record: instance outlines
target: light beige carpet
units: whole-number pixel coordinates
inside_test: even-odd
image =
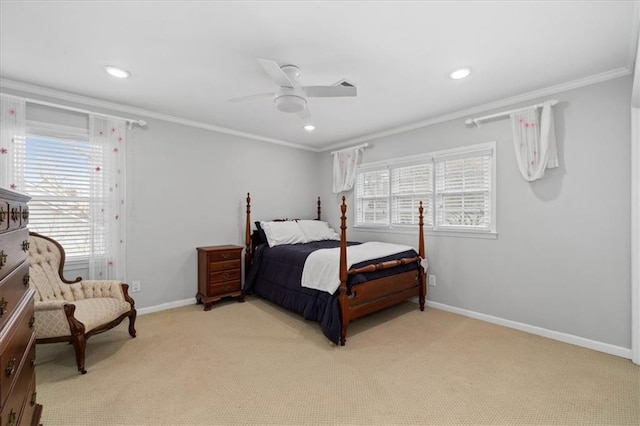
[[[331,346],[316,323],[306,321],[263,300],[249,297],[245,304],[225,300],[208,312],[195,305],[138,317],[136,339],[128,338],[126,322],[109,332],[90,338],[87,350],[87,375],[78,375],[71,346],[64,344],[38,345],[37,388],[39,402],[44,405],[42,422],[46,425],[75,425],[338,424],[342,425],[439,424],[640,424],[640,367],[624,359],[429,308],[423,313],[411,301],[351,323],[346,347]]]

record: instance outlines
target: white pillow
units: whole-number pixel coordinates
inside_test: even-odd
[[[271,222],[260,222],[261,226],[265,233],[269,247],[285,244],[295,244],[308,242],[305,235],[296,221],[273,221]]]
[[[340,236],[331,228],[327,222],[316,220],[299,220],[298,222],[308,242],[316,241],[329,240],[340,240]]]

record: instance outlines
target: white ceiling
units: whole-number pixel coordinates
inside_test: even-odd
[[[180,118],[314,149],[334,147],[378,133],[512,97],[598,76],[631,74],[634,61],[638,27],[638,5],[628,1],[580,2],[331,2],[290,1],[268,2],[208,2],[0,1],[0,76],[6,88],[9,82],[36,85]],[[302,69],[302,85],[328,85],[344,78],[358,85],[358,98],[310,98],[309,105],[316,131],[305,133],[299,116],[276,111],[270,98],[234,104],[228,99],[277,89],[255,59],[272,59],[281,64],[294,64]],[[115,80],[102,70],[108,64],[121,66],[133,72],[129,80]],[[452,81],[447,75],[458,66],[472,66],[473,74],[465,80]]]

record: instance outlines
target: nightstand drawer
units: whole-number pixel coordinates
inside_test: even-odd
[[[241,250],[235,249],[229,249],[227,250],[220,250],[209,253],[209,258],[211,262],[217,262],[233,260],[240,260]]]
[[[231,270],[227,271],[217,272],[210,273],[210,278],[209,283],[212,284],[227,281],[240,280],[240,270],[238,269],[236,270]]]
[[[236,281],[230,281],[222,283],[209,285],[209,289],[208,290],[210,295],[213,296],[218,295],[222,295],[235,292],[240,292],[241,288],[240,280]]]
[[[27,259],[28,246],[27,248],[29,232],[27,228],[17,230],[4,233],[0,242],[0,278],[4,278],[8,273]]]
[[[220,271],[224,270],[237,269],[239,270],[241,265],[241,261],[239,260],[229,260],[231,261],[215,262],[211,262],[210,265],[210,271]]]

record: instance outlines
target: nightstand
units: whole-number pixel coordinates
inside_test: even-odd
[[[241,288],[241,254],[244,247],[231,245],[219,245],[221,246],[198,247],[198,292],[196,296],[197,303],[203,303],[205,312],[210,310],[213,303],[225,297],[238,297],[240,302],[244,302],[244,294]]]

